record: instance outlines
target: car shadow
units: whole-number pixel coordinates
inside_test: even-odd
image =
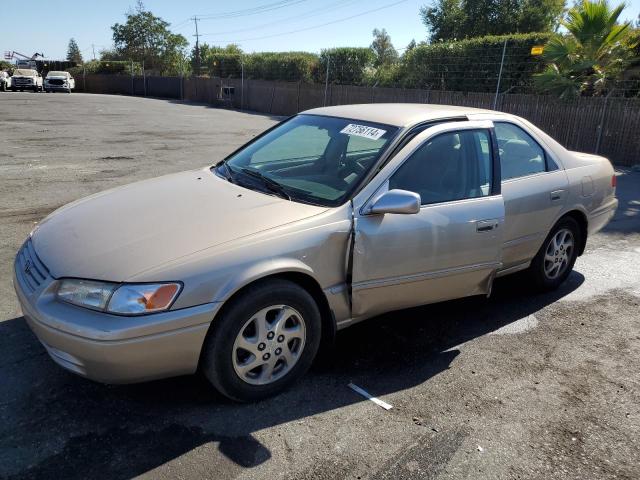
[[[574,291],[584,282],[584,276],[574,271],[559,290],[544,294],[532,294],[524,278],[517,275],[497,281],[491,298],[474,297],[386,314],[340,332],[332,350],[295,386],[277,397],[254,404],[236,404],[219,397],[200,376],[183,377],[128,386],[108,386],[95,383],[66,372],[53,364],[21,318],[0,322],[0,350],[4,355],[0,371],[5,389],[0,395],[0,476],[8,479],[49,477],[60,478],[124,479],[139,475],[206,444],[216,442],[221,455],[207,455],[207,471],[217,471],[220,477],[243,468],[254,467],[268,461],[272,455],[270,449],[254,438],[254,432],[366,401],[346,386],[351,381],[377,396],[400,392],[423,384],[448,368],[459,353],[458,345],[525,318]]]
[[[617,181],[616,196],[619,202],[618,208],[614,216],[608,224],[603,228],[602,233],[605,234],[617,233],[621,234],[636,233],[640,232],[640,172],[627,168],[617,168]]]

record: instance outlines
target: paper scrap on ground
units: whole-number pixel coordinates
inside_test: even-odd
[[[353,383],[349,383],[348,386],[353,390],[386,410],[390,410],[392,407],[391,405],[371,395],[367,392]]]

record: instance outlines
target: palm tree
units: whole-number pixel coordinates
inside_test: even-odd
[[[583,0],[581,4],[577,4],[567,12],[566,19],[560,23],[569,33],[555,36],[545,45],[543,57],[549,64],[545,70],[534,77],[536,85],[540,90],[567,98],[582,95],[586,96],[601,95],[605,93],[615,79],[620,75],[633,59],[633,49],[626,38],[631,30],[630,22],[619,24],[618,19],[625,6],[621,4],[611,10],[607,0]]]

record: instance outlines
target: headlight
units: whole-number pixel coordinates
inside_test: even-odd
[[[60,284],[57,295],[60,300],[80,306],[96,310],[125,315],[136,315],[157,312],[168,309],[177,297],[182,286],[178,283],[132,284],[119,284],[78,279],[63,279]]]
[[[155,312],[165,310],[169,308],[179,293],[180,285],[176,283],[165,283],[163,284],[125,284],[119,287],[112,296],[108,304],[107,311],[114,313],[125,314],[139,314]]]
[[[85,307],[98,310],[105,310],[109,299],[118,286],[117,284],[77,279],[64,279],[61,283],[58,289],[57,294],[58,298],[66,302]]]

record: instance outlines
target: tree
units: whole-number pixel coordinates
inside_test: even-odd
[[[588,96],[605,94],[613,82],[634,59],[633,45],[627,40],[631,30],[631,22],[618,23],[618,19],[625,6],[621,4],[614,8],[610,7],[607,0],[584,0],[567,12],[567,17],[561,24],[569,33],[565,35],[556,35],[545,45],[543,58],[550,63],[544,72],[535,77],[536,84],[541,91],[553,93],[565,98],[581,95]]]
[[[431,41],[444,41],[469,38],[490,35],[501,35],[517,33],[546,32],[553,31],[557,26],[564,9],[565,0],[434,0],[433,5],[420,7],[420,15],[424,24],[428,30]]]
[[[370,47],[375,55],[374,67],[378,67],[395,63],[398,59],[398,54],[394,47],[388,34],[385,29],[380,30],[376,28],[372,33],[374,39]]]
[[[68,44],[67,57],[66,56],[67,61],[74,62],[77,64],[83,63],[82,55],[78,46],[74,38],[71,38]]]
[[[112,26],[114,46],[114,50],[120,60],[129,60],[141,63],[144,62],[145,68],[157,70],[161,73],[175,74],[180,73],[180,68],[185,58],[185,50],[188,45],[187,39],[182,35],[172,33],[169,29],[169,23],[147,11],[142,2],[138,2],[136,9],[126,14],[126,22],[122,24],[117,23]]]

